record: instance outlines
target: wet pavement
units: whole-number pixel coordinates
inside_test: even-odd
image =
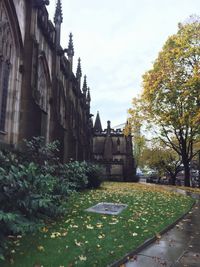
[[[173,228],[166,233],[162,235],[160,239],[146,247],[146,248],[142,250],[124,265],[126,267],[158,267],[162,266],[167,267],[200,267],[200,195],[186,192],[182,190],[175,190],[181,193],[189,195],[196,199],[196,203],[190,212]]]

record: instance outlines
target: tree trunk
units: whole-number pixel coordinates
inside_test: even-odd
[[[187,161],[183,161],[184,169],[184,185],[188,187],[190,187],[190,172],[189,161],[185,160]]]
[[[170,184],[175,185],[176,179],[176,173],[175,175],[171,175],[171,179],[172,183]]]

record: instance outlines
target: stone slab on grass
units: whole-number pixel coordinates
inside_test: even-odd
[[[125,204],[113,203],[101,202],[94,206],[87,209],[86,210],[86,211],[91,212],[93,212],[103,214],[117,215],[121,213],[126,207],[127,209],[127,205]]]

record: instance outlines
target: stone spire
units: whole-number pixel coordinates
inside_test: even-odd
[[[74,55],[74,51],[73,40],[73,36],[71,32],[69,35],[69,42],[67,51],[68,57],[73,57]]]
[[[55,25],[58,24],[62,25],[60,24],[63,22],[62,7],[61,0],[57,0],[56,8],[54,17],[54,21]]]
[[[90,106],[91,99],[90,92],[90,88],[88,87],[86,101],[88,106]]]
[[[88,87],[87,89],[87,77],[85,74],[84,78],[83,87],[82,89],[83,93],[85,96],[86,97]]]
[[[81,79],[82,75],[81,64],[81,60],[82,59],[78,58],[78,63],[77,67],[76,76],[78,84],[79,90],[81,90]]]
[[[94,126],[94,131],[97,132],[102,132],[102,127],[100,118],[99,111],[97,111],[97,114]]]
[[[73,36],[71,32],[69,35],[69,40],[67,52],[69,63],[70,61],[70,67],[72,72],[73,66],[73,61],[74,51],[73,40]]]
[[[76,78],[79,79],[82,77],[81,63],[81,59],[79,57],[78,59],[78,63],[77,67]]]
[[[61,28],[61,24],[63,20],[62,9],[62,7],[61,0],[57,0],[56,8],[54,18],[55,27],[56,31],[56,47],[59,48],[60,44]]]

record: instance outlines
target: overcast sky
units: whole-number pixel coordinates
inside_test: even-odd
[[[68,36],[71,31],[73,35],[75,53],[74,60],[74,72],[76,72],[77,60],[81,56],[83,75],[87,75],[88,85],[91,89],[92,102],[91,103],[91,113],[95,115],[98,110],[104,127],[106,126],[106,121],[111,120],[113,126],[120,124],[126,121],[128,108],[131,107],[131,99],[141,92],[142,76],[152,65],[168,36],[177,32],[177,26],[178,22],[182,22],[192,14],[200,14],[200,0],[99,0],[62,0],[63,10],[62,38],[61,42],[64,49],[68,44]],[[50,0],[49,13],[52,20],[54,13],[56,0]]]

